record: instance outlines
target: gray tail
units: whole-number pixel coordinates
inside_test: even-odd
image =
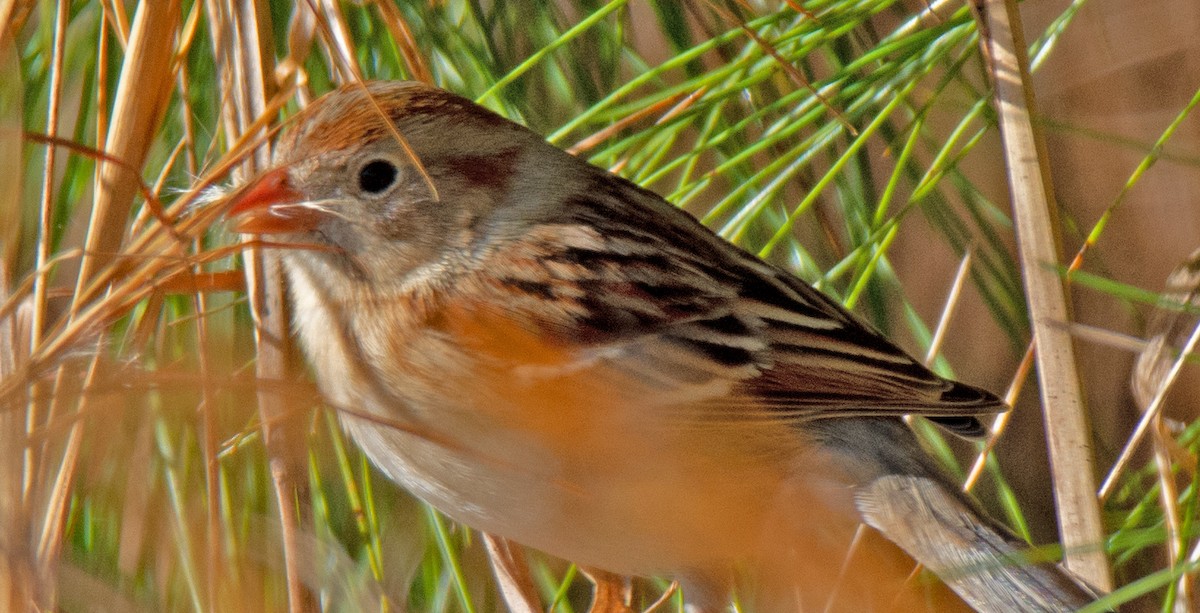
[[[1030,546],[997,522],[985,516],[921,450],[911,431],[897,419],[832,419],[822,425],[823,442],[830,451],[846,457],[857,480],[856,505],[866,522],[935,574],[973,608],[982,612],[1064,612],[1077,610],[1097,599],[1097,592],[1059,566],[1033,554]]]
[[[939,480],[909,475],[887,475],[859,488],[855,499],[866,523],[876,529],[937,575],[972,607],[981,612],[1061,612],[1078,610],[1099,597],[1090,588],[1053,563],[1031,559],[1029,546],[973,509],[956,495],[951,494]]]

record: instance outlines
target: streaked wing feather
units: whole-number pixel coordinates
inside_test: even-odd
[[[487,266],[495,291],[506,292],[501,304],[521,304],[520,295],[532,296],[540,308],[527,310],[528,319],[566,345],[575,345],[580,362],[603,364],[640,378],[666,393],[736,414],[727,418],[762,417],[805,420],[846,416],[921,414],[960,434],[972,437],[984,431],[976,417],[1005,410],[1003,403],[987,392],[938,377],[829,298],[798,279],[726,243],[687,215],[653,194],[626,182],[615,183],[607,178],[586,195],[567,202],[511,250],[493,254]],[[628,206],[635,199],[643,206]]]

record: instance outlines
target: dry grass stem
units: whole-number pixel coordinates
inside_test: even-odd
[[[340,72],[338,81],[344,83],[355,81],[362,82],[364,78],[356,60],[357,55],[341,4],[333,0],[304,0],[309,4],[317,18],[318,31],[323,37],[325,44],[322,48],[328,53],[331,64]]]
[[[989,429],[990,433],[982,447],[977,453],[962,487],[963,491],[969,492],[978,481],[987,463],[989,457],[1005,431],[1013,416],[1013,410],[995,415]],[[1010,406],[1014,406],[1032,369],[1034,360],[1034,346],[1032,342],[1027,347],[1022,359],[1017,368],[1003,399]]]
[[[672,581],[659,597],[645,609],[644,613],[655,613],[663,606],[679,591],[680,587],[678,581]]]
[[[533,583],[525,556],[521,545],[487,534],[482,535],[497,582],[499,591],[510,613],[538,613],[543,610],[537,590]]]
[[[1148,339],[1135,364],[1130,384],[1134,399],[1143,415],[1127,442],[1105,485],[1115,482],[1115,477],[1127,462],[1139,440],[1148,430],[1152,439],[1152,450],[1159,489],[1159,504],[1163,511],[1167,533],[1166,549],[1173,568],[1187,563],[1188,547],[1184,521],[1179,508],[1180,494],[1177,486],[1176,455],[1182,456],[1178,462],[1195,469],[1197,457],[1186,450],[1178,449],[1164,422],[1162,414],[1166,396],[1200,337],[1200,325],[1193,311],[1166,308],[1170,305],[1196,306],[1200,298],[1200,252],[1195,252],[1188,260],[1176,268],[1167,279],[1166,288],[1160,298],[1162,304],[1148,324]],[[1185,613],[1191,609],[1194,590],[1192,574],[1184,574],[1178,580],[1175,608],[1176,613]],[[1178,348],[1178,341],[1191,326],[1190,331],[1182,349]],[[1101,496],[1109,493],[1102,487]]]
[[[56,161],[58,153],[57,147],[50,146],[45,148],[44,171],[38,222],[38,238],[35,255],[35,270],[39,271],[34,277],[33,295],[34,307],[30,341],[31,352],[42,342],[42,335],[46,325],[47,295],[49,280],[47,263],[50,258],[53,213],[52,207]],[[58,129],[62,89],[62,67],[68,16],[67,11],[68,3],[64,0],[59,2],[55,18],[54,39],[50,73],[50,93],[48,102],[46,132],[47,136],[53,139],[58,137]]]
[[[386,0],[372,0],[372,4],[379,13],[382,21],[388,29],[403,58],[406,67],[415,80],[430,84],[434,84],[434,78],[428,66],[428,62],[417,43],[407,21],[397,6]]]
[[[931,339],[929,348],[924,358],[924,364],[930,365],[939,353],[953,315],[961,297],[963,288],[968,277],[972,261],[971,251],[967,250],[959,264],[950,290],[947,295],[943,308],[933,335]]]
[[[0,397],[0,548],[4,553],[0,558],[0,608],[13,611],[25,609],[33,601],[36,584],[33,577],[33,557],[25,525],[29,525],[28,508],[23,497],[26,461],[26,431],[25,416],[14,408],[25,404],[25,398],[16,398],[11,403]],[[0,381],[19,376],[21,363],[28,354],[28,340],[31,334],[31,306],[28,301],[22,301],[25,307],[5,316],[0,316]],[[0,297],[8,298],[8,268],[0,265]]]
[[[1144,436],[1161,416],[1161,412],[1167,393],[1179,374],[1188,356],[1192,354],[1200,344],[1200,324],[1197,324],[1188,338],[1181,353],[1171,361],[1169,368],[1161,377],[1157,389],[1146,406],[1133,432],[1126,441],[1117,459],[1106,475],[1097,495],[1103,500],[1111,494],[1119,477],[1131,460],[1134,452]],[[1148,350],[1143,355],[1161,349],[1156,347]]]
[[[674,105],[681,100],[685,101],[692,97],[683,92],[643,108],[616,121],[603,129],[588,136],[567,148],[567,151],[575,155],[582,155],[596,146],[641,120]],[[679,112],[674,109],[670,109],[670,112]]]
[[[17,7],[17,0],[0,0],[0,44],[4,44],[10,40],[10,31],[20,28],[13,28],[18,25],[13,18],[16,13]],[[9,75],[14,73],[5,73]]]
[[[1146,349],[1147,343],[1141,338],[1095,326],[1071,322],[1066,327],[1074,338],[1123,351],[1136,354]]]
[[[174,78],[173,53],[163,53],[163,49],[173,49],[180,15],[178,0],[138,4],[115,99],[111,123],[105,148],[106,153],[124,161],[130,167],[141,168],[163,115]],[[84,256],[81,261],[76,290],[82,296],[97,272],[108,264],[119,251],[126,229],[126,220],[141,180],[121,165],[105,163],[98,166],[99,181],[103,188],[98,191],[90,216]],[[72,305],[72,314],[76,313],[83,305],[77,302]]]
[[[315,598],[304,586],[301,569],[303,563],[300,525],[307,525],[311,514],[305,493],[307,481],[304,477],[303,445],[296,443],[299,433],[278,425],[267,426],[289,413],[289,404],[284,397],[268,388],[259,388],[257,395],[269,458],[270,471],[281,528],[289,611],[296,613],[315,609]],[[262,6],[239,3],[228,7],[227,20],[235,26],[213,41],[226,61],[220,67],[226,81],[234,84],[230,111],[224,114],[226,135],[232,142],[251,131],[269,112],[269,103],[275,90],[270,21],[269,16],[259,11]],[[242,253],[252,315],[255,321],[256,371],[260,379],[285,381],[295,378],[290,337],[285,282],[277,262],[260,249],[252,248]],[[249,173],[266,166],[267,157],[263,151],[246,169]]]
[[[1016,234],[1034,339],[1059,524],[1068,567],[1100,589],[1111,591],[1113,584],[1108,562],[1102,547],[1105,535],[1095,488],[1091,437],[1070,335],[1050,322],[1070,321],[1063,282],[1052,266],[1059,261],[1057,228],[1044,144],[1039,137],[1030,118],[1036,114],[1033,93],[1028,84],[1028,60],[1018,9],[1012,0],[984,0],[979,4],[986,27],[983,41],[988,53],[1012,198]]]

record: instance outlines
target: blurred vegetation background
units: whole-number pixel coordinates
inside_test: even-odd
[[[964,2],[932,0],[602,0],[240,1],[0,0],[0,569],[0,597],[12,610],[117,611],[365,610],[502,611],[479,537],[428,510],[378,476],[345,440],[288,344],[282,308],[256,330],[246,299],[282,306],[275,273],[250,251],[251,290],[242,275],[244,249],[220,222],[220,193],[264,162],[271,129],[315,96],[354,79],[421,79],[461,93],[546,135],[551,141],[661,193],[734,242],[777,262],[841,300],[942,373],[1011,394],[1018,402],[975,491],[991,509],[1037,543],[1057,540],[1035,378],[1022,365],[1030,338],[991,91],[976,19]],[[1096,464],[1075,468],[1106,476],[1162,380],[1162,369],[1141,369],[1144,395],[1130,393],[1135,360],[1153,333],[1165,340],[1153,354],[1173,364],[1196,322],[1188,280],[1164,297],[1166,279],[1200,243],[1200,124],[1188,115],[1200,92],[1200,5],[1183,0],[1149,2],[1028,0],[1021,5],[1058,203],[1065,266],[1082,253],[1070,278],[1080,370],[1096,441]],[[1104,504],[1108,552],[1121,588],[1112,598],[1130,609],[1187,611],[1200,605],[1186,575],[1200,563],[1196,534],[1197,376],[1187,366]],[[542,601],[559,612],[587,608],[590,584],[568,563],[533,554],[530,567]],[[930,447],[964,476],[979,449],[930,435]],[[634,582],[634,606],[645,608],[670,589],[663,579]]]

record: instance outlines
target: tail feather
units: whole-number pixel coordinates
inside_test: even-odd
[[[1051,562],[1039,562],[1030,559],[1028,546],[981,516],[936,480],[918,476],[886,475],[857,489],[857,505],[867,524],[878,530],[937,575],[972,607],[981,612],[1054,612],[1075,611],[1096,599],[1098,595]]]
[[[938,576],[967,603],[980,612],[1008,613],[1013,611],[1051,613],[1077,610],[1098,598],[1094,590],[1052,562],[1034,559],[1030,546],[976,508],[949,477],[924,453],[911,430],[899,419],[861,418],[819,421],[815,430],[823,447],[840,458],[841,464],[855,483],[855,502],[864,521]]]

